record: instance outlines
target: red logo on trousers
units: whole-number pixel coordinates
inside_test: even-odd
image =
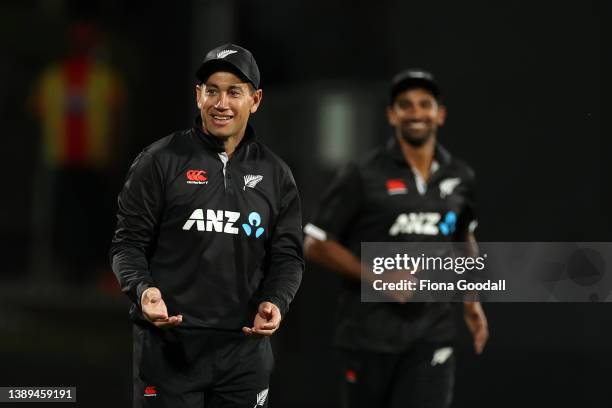
[[[144,396],[155,396],[157,395],[156,388],[155,386],[146,386],[144,390]]]
[[[357,381],[357,373],[353,370],[351,369],[347,369],[345,373],[345,378],[347,382],[352,383],[356,383]]]

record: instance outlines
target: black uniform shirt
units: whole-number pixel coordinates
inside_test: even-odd
[[[359,258],[361,249],[361,242],[417,242],[464,241],[470,229],[474,229],[476,224],[473,193],[474,189],[474,173],[466,164],[452,158],[446,150],[437,144],[430,179],[426,184],[407,164],[397,141],[393,137],[386,146],[376,151],[359,163],[347,165],[339,174],[328,190],[312,223],[306,226],[305,232],[317,239],[333,239],[345,246]],[[392,352],[404,349],[417,340],[439,343],[450,342],[453,333],[449,305],[445,303],[361,303],[359,281],[346,280],[339,298],[335,339],[335,345],[344,348]]]
[[[142,292],[149,286],[159,287],[170,314],[183,314],[182,327],[191,327],[239,330],[243,326],[251,326],[259,301],[268,300],[276,304],[284,315],[298,288],[303,270],[300,198],[289,167],[266,147],[257,141],[250,124],[243,139],[229,161],[219,140],[201,131],[201,120],[193,128],[172,134],[148,146],[134,161],[118,199],[117,226],[111,248],[112,266],[123,290],[134,303],[130,313],[135,320],[141,318],[139,303]]]

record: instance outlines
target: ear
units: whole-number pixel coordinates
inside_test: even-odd
[[[201,109],[201,105],[202,105],[200,101],[202,93],[202,85],[198,84],[197,84],[195,88],[196,90],[196,102],[198,109]]]
[[[397,116],[396,116],[392,106],[387,106],[386,110],[386,114],[388,121],[389,124],[393,127],[395,127],[397,124]]]
[[[256,112],[261,102],[263,97],[263,93],[262,89],[257,89],[253,94],[253,104],[250,109],[250,113],[252,114]]]
[[[438,126],[443,126],[445,122],[447,114],[447,110],[445,106],[443,105],[439,105],[438,110],[437,117],[436,121]]]

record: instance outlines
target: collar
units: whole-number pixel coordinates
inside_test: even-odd
[[[409,167],[409,164],[404,157],[399,143],[394,135],[393,137],[389,139],[386,145],[385,149],[387,153],[393,160],[396,164]],[[451,155],[443,146],[436,142],[434,153],[434,161],[438,163],[440,167],[444,167],[450,163],[451,159]]]
[[[220,139],[208,134],[203,131],[203,126],[201,117],[198,115],[194,121],[192,132],[199,141],[203,144],[205,148],[213,152],[218,153],[225,152],[224,144]],[[240,151],[243,146],[247,146],[256,141],[256,137],[254,129],[250,123],[247,123],[244,136],[234,151],[234,155]]]

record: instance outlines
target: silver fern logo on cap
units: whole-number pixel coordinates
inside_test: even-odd
[[[217,53],[217,55],[216,55],[218,59],[222,59],[229,55],[239,52],[235,50],[229,50],[225,49],[227,50],[223,50]]]
[[[261,175],[246,175],[244,176],[244,180],[245,186],[244,184],[243,190],[246,190],[246,187],[254,188],[263,178],[263,176]]]

